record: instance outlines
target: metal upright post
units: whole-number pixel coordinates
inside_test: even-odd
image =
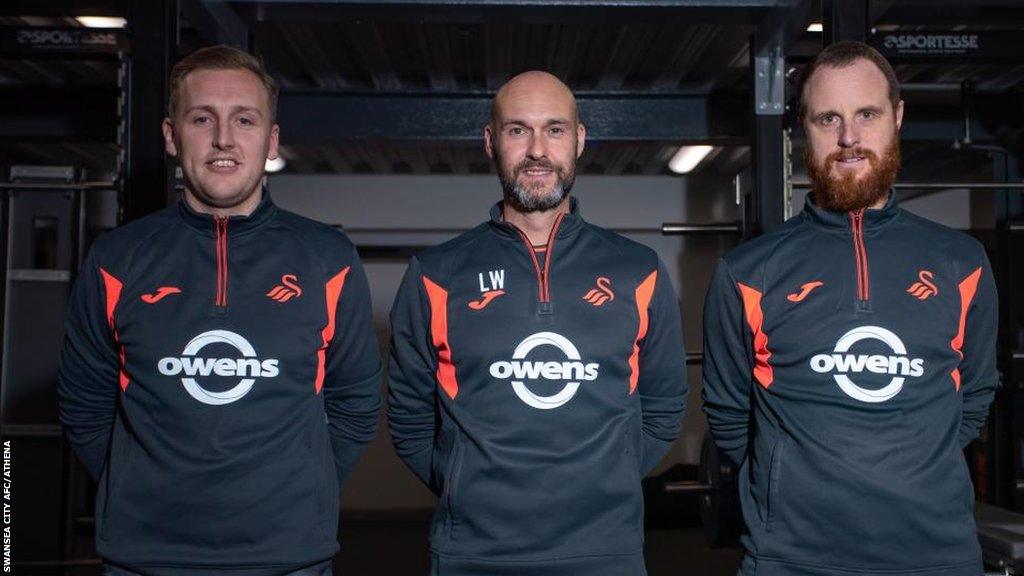
[[[854,41],[867,42],[869,35],[868,0],[822,0],[823,45],[827,46],[842,41]]]
[[[757,44],[755,33],[751,56],[754,87],[753,160],[754,187],[744,206],[744,237],[748,238],[780,227],[784,220],[786,195],[785,158],[783,135],[783,116],[785,109],[785,60],[781,38],[777,38],[761,51],[754,51]]]
[[[787,164],[789,160],[784,131],[784,115],[786,111],[786,50],[796,43],[806,30],[811,11],[812,0],[783,0],[756,27],[750,43],[752,84],[754,88],[752,152],[754,183],[753,190],[744,203],[743,212],[743,237],[747,238],[773,230],[784,223],[789,195]]]
[[[1019,369],[1024,361],[1015,357],[1024,346],[1024,321],[1019,301],[1024,295],[1024,286],[1019,269],[1018,247],[1023,243],[1022,234],[1014,231],[1013,223],[1019,223],[1024,216],[1024,196],[1018,189],[1001,189],[995,193],[997,242],[993,267],[999,295],[998,365],[1002,374],[1002,386],[998,391],[989,416],[989,439],[990,447],[988,475],[993,479],[989,499],[992,504],[1018,510],[1017,486],[1024,464],[1017,452],[1020,438],[1024,433],[1024,375]],[[1018,182],[1021,177],[1017,156],[1009,150],[1000,155],[993,155],[994,176],[997,181]]]
[[[128,92],[131,96],[126,136],[123,172],[125,179],[119,204],[121,222],[129,221],[167,206],[172,189],[172,172],[164,151],[161,129],[168,93],[168,76],[176,53],[178,25],[177,1],[171,0],[130,0],[129,5],[129,23],[132,47]]]

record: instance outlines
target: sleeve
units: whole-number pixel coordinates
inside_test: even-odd
[[[753,370],[752,344],[748,339],[744,321],[742,304],[736,282],[724,260],[720,260],[705,299],[704,320],[703,409],[707,416],[710,432],[717,446],[739,465],[746,458],[750,410],[750,398]]]
[[[647,332],[640,344],[638,390],[641,404],[643,440],[642,449],[642,472],[645,474],[655,467],[665,455],[680,432],[687,390],[685,358],[679,303],[667,271],[659,260],[653,294],[648,305],[649,324]]]
[[[372,321],[372,308],[368,283],[363,267],[353,246],[351,260],[337,304],[335,315],[336,328],[326,352],[323,396],[331,444],[334,452],[339,484],[343,483],[375,434],[381,402],[381,386],[382,380],[380,352]]]
[[[429,303],[421,281],[419,261],[413,257],[398,292],[391,314],[392,333],[389,381],[388,424],[397,454],[420,480],[430,487],[433,444],[436,426],[435,401],[437,359],[429,331],[430,321]]]
[[[998,382],[998,375],[996,367],[996,346],[998,315],[998,299],[993,275],[987,258],[983,253],[981,265],[959,283],[960,299],[962,306],[960,330],[953,344],[955,349],[959,343],[962,359],[953,380],[959,379],[959,386],[962,396],[962,417],[958,435],[960,446],[965,446],[978,436],[987,416]]]
[[[98,479],[106,463],[117,402],[119,362],[115,339],[107,314],[107,293],[94,250],[86,260],[71,292],[65,323],[65,333],[58,375],[59,414],[65,433],[72,448],[94,479]]]

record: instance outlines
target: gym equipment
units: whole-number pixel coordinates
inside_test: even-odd
[[[998,572],[987,572],[987,574],[1001,574],[1005,575],[1024,574],[1024,514],[1011,511],[981,502],[975,502],[975,518],[984,561],[987,568],[995,568]]]
[[[738,496],[737,471],[735,466],[715,445],[708,433],[702,443],[701,457],[698,469],[698,480],[666,483],[665,490],[669,493],[692,493],[698,495],[701,520],[706,538],[711,546],[717,548],[737,545],[742,526]]]

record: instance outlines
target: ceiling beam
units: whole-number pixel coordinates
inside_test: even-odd
[[[31,16],[52,17],[97,16],[126,16],[126,0],[83,0],[75,2],[41,2],[37,0],[4,0],[0,5],[0,16]]]
[[[458,142],[479,141],[490,113],[492,95],[422,94],[373,94],[283,92],[280,97],[278,117],[283,140],[300,141],[389,140],[404,142]],[[581,119],[587,127],[587,139],[591,141],[660,141],[681,143],[704,142],[726,145],[744,141],[747,133],[746,113],[747,100],[743,94],[724,93],[719,95],[657,96],[577,95]]]
[[[766,11],[776,6],[780,0],[376,0],[257,0],[251,1],[233,0],[239,11],[254,21],[310,21],[349,20],[355,18],[394,21],[462,23],[502,22],[539,24],[546,23],[666,22],[671,21],[693,24],[753,24],[759,22]]]
[[[284,91],[280,96],[278,120],[282,133],[282,142],[293,144],[391,140],[416,145],[482,141],[482,126],[489,118],[491,95],[371,93],[362,94],[338,92],[310,93]],[[748,145],[750,136],[747,96],[743,92],[724,92],[701,95],[578,94],[580,112],[590,141],[644,141],[663,143],[709,142],[719,145]],[[116,106],[118,92],[115,86],[83,86],[79,87],[22,87],[0,91],[0,138],[10,142],[44,140],[60,140],[72,142],[115,141],[117,117]],[[1018,123],[1020,94],[1014,93],[996,94],[977,93],[972,96],[971,137],[977,142],[999,142],[1016,137],[1022,124]],[[918,103],[909,93],[901,139],[919,141],[951,141],[963,135],[963,114],[959,105]],[[795,125],[793,136],[796,141],[802,138],[800,127]]]
[[[1020,22],[1024,14],[1024,7],[1019,0],[976,0],[969,2],[958,0],[899,0],[879,14],[876,25],[889,25],[912,26],[920,25],[933,26],[961,26],[968,22],[970,27],[987,26],[1005,27],[1009,22]]]
[[[180,14],[196,29],[203,40],[211,45],[224,44],[248,51],[250,36],[248,26],[226,0],[178,0]]]

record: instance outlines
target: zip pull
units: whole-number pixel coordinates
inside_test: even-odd
[[[216,245],[217,279],[217,284],[215,304],[217,308],[227,308],[227,290],[228,272],[227,249],[227,237],[228,217],[221,217],[215,217]]]
[[[557,232],[560,225],[565,215],[563,212],[557,216],[549,233],[548,241],[546,245],[545,258],[545,262],[542,268],[536,254],[536,250],[530,240],[526,233],[514,225],[510,224],[521,237],[533,264],[538,282],[538,302],[543,303],[550,303],[550,292],[549,287],[550,267],[553,254],[553,247]],[[547,308],[549,314],[550,307]]]
[[[858,297],[858,306],[865,308],[868,300],[870,299],[870,286],[868,272],[868,259],[866,249],[863,242],[863,220],[864,208],[850,212],[851,223],[857,271]]]

